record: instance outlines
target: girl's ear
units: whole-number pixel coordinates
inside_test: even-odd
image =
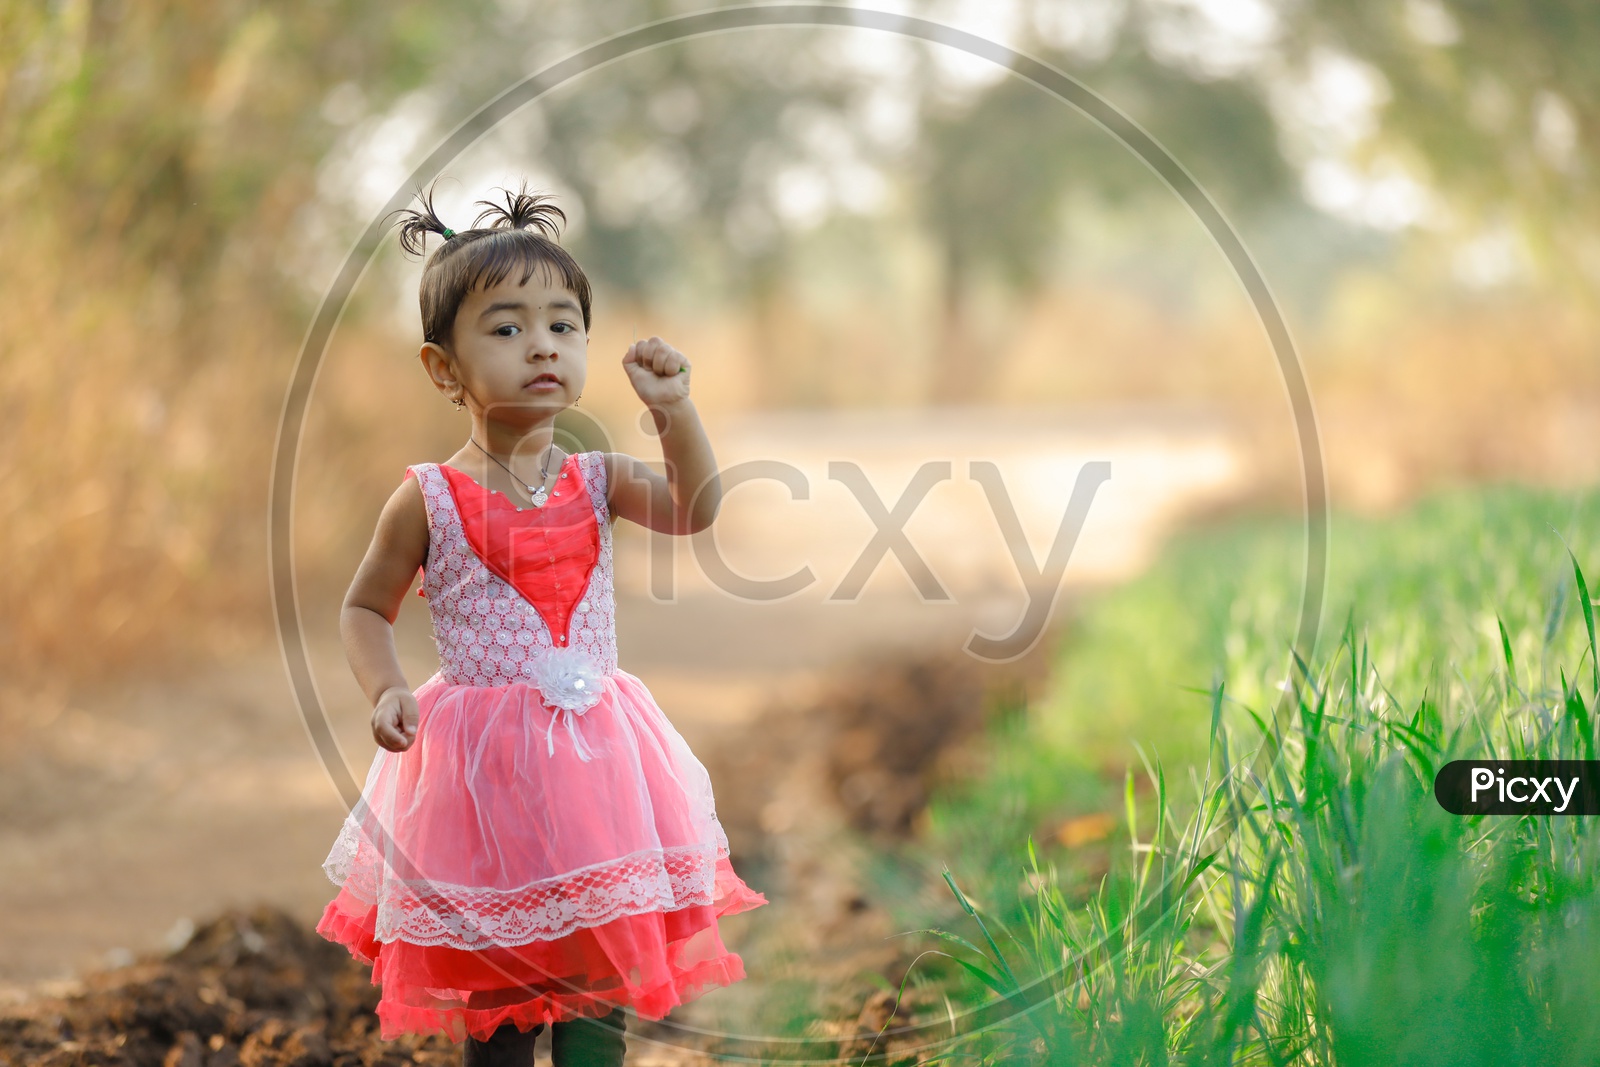
[[[434,342],[424,342],[419,352],[419,358],[430,378],[442,393],[447,393],[448,389],[458,384],[456,376],[453,371],[453,360],[443,348]]]

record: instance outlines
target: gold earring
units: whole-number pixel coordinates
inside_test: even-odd
[[[464,410],[465,406],[464,401],[461,397],[457,397],[452,401],[457,410]]]

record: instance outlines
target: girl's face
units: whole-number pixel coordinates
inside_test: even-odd
[[[544,269],[536,269],[524,285],[510,275],[493,288],[472,290],[464,298],[454,323],[453,358],[436,344],[424,343],[421,356],[439,390],[449,398],[461,397],[472,410],[494,422],[518,426],[539,425],[572,404],[585,387],[587,338],[577,297],[565,288],[551,285]]]

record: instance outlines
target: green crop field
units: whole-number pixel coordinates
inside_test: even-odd
[[[942,931],[907,983],[936,983],[951,1000],[951,1036],[934,1055],[949,1062],[1143,1064],[1592,1064],[1600,1029],[1587,999],[1600,981],[1600,897],[1591,817],[1450,816],[1432,796],[1436,770],[1455,758],[1592,759],[1599,678],[1585,569],[1600,575],[1600,494],[1567,495],[1500,486],[1438,494],[1393,519],[1333,518],[1326,609],[1318,648],[1299,664],[1290,649],[1299,604],[1304,528],[1286,520],[1243,521],[1194,533],[1173,544],[1150,573],[1088,606],[1062,642],[1048,696],[996,715],[984,774],[938,794],[914,866],[950,872],[941,899],[904,894],[902,920]],[[906,878],[906,868],[886,859],[881,879]]]

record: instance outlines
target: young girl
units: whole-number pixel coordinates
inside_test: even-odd
[[[426,264],[421,283],[422,363],[438,390],[467,416],[467,442],[444,463],[413,464],[386,506],[342,608],[341,630],[352,669],[372,705],[376,754],[360,802],[347,818],[323,867],[339,889],[316,929],[374,968],[381,1038],[441,1032],[463,1046],[465,1065],[532,1063],[532,1040],[550,1023],[555,1066],[622,1063],[625,1009],[652,1020],[707,990],[744,979],[743,962],[719,938],[718,918],[768,903],[733,871],[707,773],[638,678],[616,666],[611,523],[620,516],[662,532],[693,533],[710,525],[720,504],[712,452],[689,395],[689,366],[683,355],[656,337],[631,345],[621,364],[660,432],[667,477],[628,455],[595,451],[566,455],[554,442],[554,418],[581,395],[586,379],[591,287],[579,266],[553,238],[565,213],[524,188],[476,217],[490,227],[453,232],[438,219],[429,196],[402,221],[401,247],[418,255],[429,231],[446,239]],[[391,626],[419,568],[442,666],[413,693],[403,678]]]

